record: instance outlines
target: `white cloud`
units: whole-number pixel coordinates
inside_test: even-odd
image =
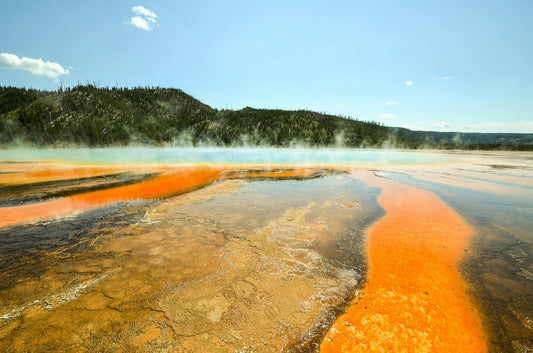
[[[465,125],[464,128],[467,131],[473,132],[494,133],[533,133],[533,121],[528,121],[501,122],[489,122],[474,124]]]
[[[404,83],[408,86],[411,86],[413,83],[413,81],[411,80],[409,80]]]
[[[397,117],[393,114],[384,114],[379,117],[383,118],[393,118]]]
[[[395,101],[389,101],[384,104],[388,106],[392,105],[396,105],[398,103]]]
[[[451,79],[451,76],[445,76],[440,78],[442,79],[440,80],[447,80]]]
[[[61,75],[69,74],[69,70],[63,68],[60,64],[49,61],[45,62],[41,59],[35,59],[24,57],[20,58],[16,55],[7,53],[0,53],[0,67],[11,69],[16,69],[25,70],[30,72],[35,75],[43,75],[52,78],[56,78]]]
[[[444,122],[433,122],[433,127],[437,129],[445,129],[447,130],[452,128],[452,125],[450,123]]]
[[[155,19],[157,17],[155,13],[139,5],[132,8],[132,11],[136,14],[144,16]]]
[[[139,5],[132,8],[133,15],[128,23],[136,27],[148,31],[152,30],[157,24],[156,20],[157,16],[154,12],[143,7]]]
[[[131,18],[130,24],[131,24],[138,28],[149,31],[150,30],[152,29],[150,24],[143,18],[139,16],[135,16]]]

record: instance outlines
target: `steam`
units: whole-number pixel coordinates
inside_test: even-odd
[[[227,163],[272,165],[289,164],[295,165],[308,164],[378,165],[385,164],[426,164],[451,161],[446,156],[424,153],[402,151],[331,148],[281,148],[235,147],[231,148],[209,147],[167,147],[163,148],[133,147],[122,147],[124,148],[80,149],[13,149],[0,152],[0,161],[57,161],[90,164],[107,164],[135,165],[156,163],[167,164],[184,164],[195,163],[223,164]]]
[[[289,149],[303,149],[307,148],[318,149],[330,148],[337,149],[406,149],[409,147],[400,143],[394,133],[389,133],[387,139],[376,144],[363,140],[358,145],[354,146],[346,140],[346,135],[344,131],[337,131],[334,136],[332,143],[328,145],[318,145],[314,144],[309,141],[294,139],[277,146],[273,146],[269,139],[262,137],[258,133],[248,134],[241,134],[229,144],[221,144],[221,140],[215,140],[205,136],[199,138],[190,130],[181,131],[176,135],[169,142],[156,145],[149,139],[135,131],[130,130],[128,148],[136,148],[140,147],[151,148],[261,148],[265,149],[269,148],[274,149],[278,148]],[[38,144],[29,142],[18,137],[16,139],[7,143],[0,143],[0,149],[41,149],[43,147]],[[44,148],[48,149],[82,149],[90,147],[86,145],[72,142],[59,141],[51,145]],[[101,147],[99,148],[115,148],[114,147]]]

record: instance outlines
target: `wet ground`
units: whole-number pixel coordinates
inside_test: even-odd
[[[0,257],[0,351],[107,352],[317,352],[325,336],[335,341],[328,333],[345,312],[363,310],[374,303],[375,281],[369,282],[369,245],[386,231],[375,231],[392,213],[382,197],[392,194],[383,181],[402,185],[409,204],[401,207],[406,234],[390,233],[399,245],[390,250],[398,252],[402,245],[414,243],[408,237],[423,238],[436,227],[435,223],[418,235],[405,221],[416,209],[418,192],[425,193],[462,219],[467,243],[449,266],[469,301],[438,304],[452,319],[462,315],[454,308],[467,308],[482,324],[482,336],[490,352],[527,352],[533,350],[533,245],[532,232],[533,164],[530,154],[486,155],[460,155],[461,162],[443,165],[403,166],[251,166],[172,166],[114,167],[5,162],[0,164]],[[385,327],[408,326],[406,319],[392,315],[378,326],[363,320],[343,327],[362,332],[356,337],[372,334],[395,341]],[[445,244],[422,246],[433,254],[432,246],[450,247],[459,232],[443,224]],[[407,338],[407,345],[394,351],[437,351],[423,348],[421,335],[418,341]],[[429,303],[434,290],[423,290],[414,297]],[[381,263],[389,259],[403,272],[403,265],[386,254]],[[430,270],[427,277],[440,282],[436,270]],[[403,256],[421,259],[423,255],[408,252]],[[438,328],[425,332],[425,336],[438,335]],[[379,304],[390,314],[389,304]],[[421,270],[405,265],[415,274]],[[462,325],[455,332],[465,331]]]
[[[487,352],[486,340],[478,313],[466,294],[467,287],[457,270],[456,265],[468,248],[472,230],[457,213],[448,207],[432,193],[383,178],[378,178],[370,171],[353,171],[354,176],[370,185],[381,187],[382,192],[378,200],[387,213],[369,231],[367,243],[368,267],[367,282],[363,290],[354,300],[352,305],[335,321],[322,342],[320,352],[324,353],[359,352],[454,352],[459,346],[463,352]]]
[[[397,168],[384,168],[375,172],[380,176],[433,192],[460,214],[474,227],[474,235],[471,242],[471,247],[460,267],[461,273],[471,286],[472,295],[478,303],[489,338],[489,347],[491,352],[533,352],[533,162],[531,155],[515,154],[481,154],[474,157],[468,156],[471,162],[457,165],[425,169],[417,168],[409,168],[401,170]]]
[[[364,230],[381,212],[376,200],[378,189],[368,188],[345,173],[328,170],[299,171],[275,168],[257,169],[220,172],[224,179],[199,190],[170,198],[116,203],[46,220],[37,219],[0,228],[1,309],[0,350],[5,351],[167,351],[171,352],[254,351],[277,351],[284,347],[317,346],[330,323],[335,319],[340,306],[351,298],[355,289],[361,285],[365,269]],[[63,187],[68,182],[54,183],[47,181],[47,187]],[[115,174],[118,182],[124,174]],[[31,191],[35,185],[25,183]]]

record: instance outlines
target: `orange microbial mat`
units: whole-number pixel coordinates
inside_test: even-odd
[[[163,167],[140,167],[141,171],[161,173],[159,175],[145,182],[75,195],[43,202],[11,207],[3,207],[0,216],[0,227],[7,226],[36,219],[62,216],[103,205],[123,201],[163,198],[186,192],[212,183],[219,180],[235,178],[258,177],[288,178],[293,177],[305,177],[314,174],[316,170],[303,168],[284,170],[268,170],[260,169],[248,170],[244,167],[200,166]],[[69,178],[90,177],[126,171],[126,169],[103,167],[95,168],[56,168],[36,171],[15,173],[2,176],[2,182],[8,185],[57,180],[61,180]],[[242,171],[236,174],[225,174],[224,171]]]
[[[344,314],[338,318],[321,343],[321,352],[487,352],[485,338],[478,315],[465,293],[465,285],[456,268],[457,263],[468,249],[468,240],[473,230],[452,210],[432,193],[360,172],[354,175],[369,185],[383,188],[379,200],[387,215],[370,229],[368,240],[368,257],[369,267],[367,284]]]
[[[314,162],[268,164],[264,162],[143,162],[128,164],[60,162],[8,159],[0,164],[0,351],[131,352],[325,352],[524,352],[533,347],[531,321],[533,305],[531,218],[533,211],[533,155],[502,155],[498,158],[477,154],[464,156],[464,160],[421,165]],[[306,149],[306,157],[318,152]],[[432,160],[430,154],[419,155]]]

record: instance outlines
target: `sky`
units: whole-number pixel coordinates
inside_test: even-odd
[[[59,87],[90,83],[100,86],[153,86],[178,88],[216,109],[240,109],[247,106],[256,108],[305,109],[418,130],[478,132],[510,132],[533,133],[533,0],[471,1],[467,0],[429,1],[341,1],[331,0],[325,1],[183,0],[115,1],[16,0],[3,2],[0,24],[0,85],[53,90]]]

